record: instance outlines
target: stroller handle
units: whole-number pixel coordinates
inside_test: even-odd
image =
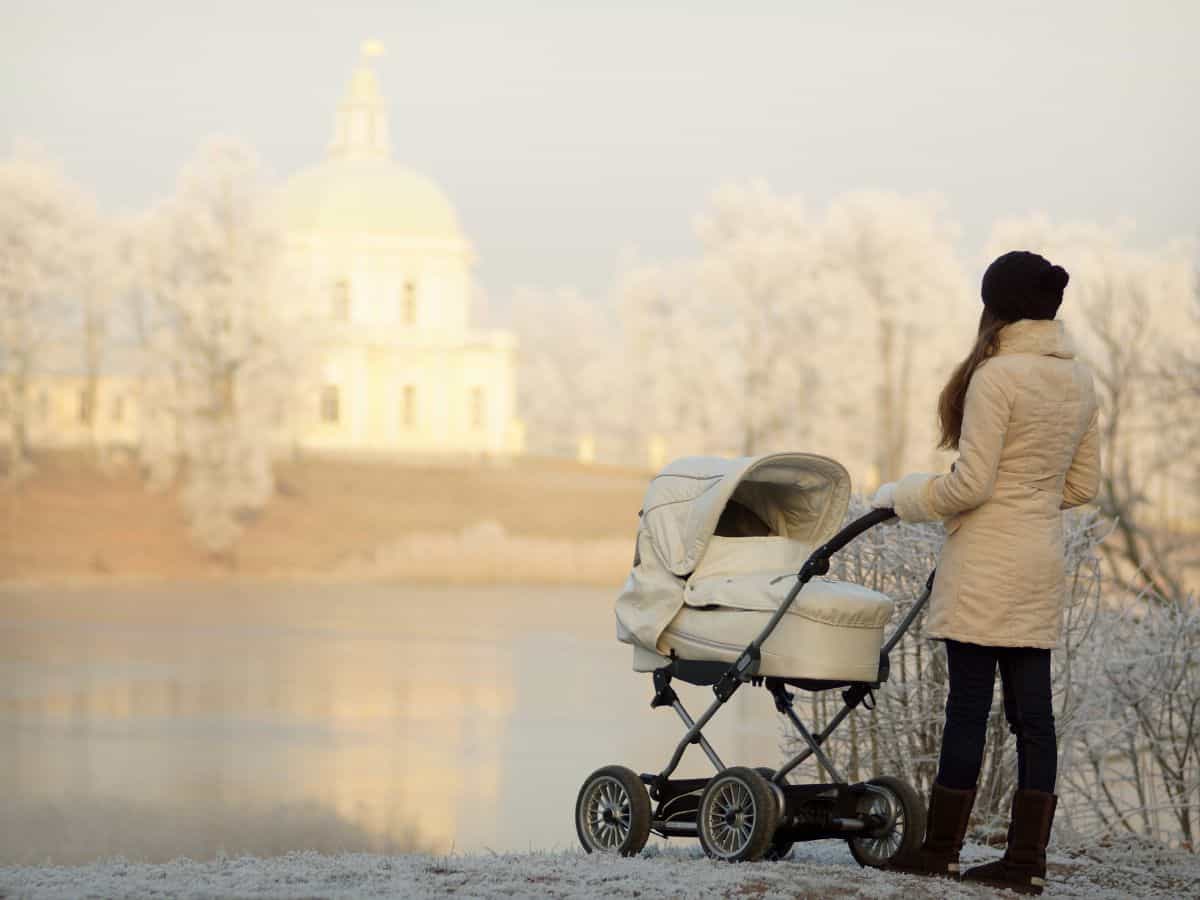
[[[876,508],[848,524],[831,538],[811,555],[809,559],[822,558],[827,560],[864,532],[875,526],[895,518],[896,514],[894,508]]]

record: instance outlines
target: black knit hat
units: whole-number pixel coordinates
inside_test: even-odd
[[[1053,319],[1062,301],[1063,292],[1069,281],[1069,274],[1060,266],[1054,265],[1040,255],[1027,251],[1011,251],[1000,256],[988,267],[983,276],[981,290],[983,304],[998,318],[1008,321],[1023,319]]]

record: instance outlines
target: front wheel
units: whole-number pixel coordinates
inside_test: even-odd
[[[705,853],[713,858],[731,862],[761,860],[771,847],[780,817],[780,806],[775,792],[767,781],[755,770],[743,767],[733,767],[723,771],[709,781],[702,795],[698,812],[698,836]]]
[[[881,776],[866,783],[872,788],[860,798],[857,811],[860,816],[876,818],[880,823],[876,828],[848,839],[849,849],[856,862],[865,867],[883,868],[898,858],[915,854],[923,842],[926,822],[925,807],[919,794],[909,783],[897,777]]]
[[[786,831],[777,831],[763,857],[766,861],[780,861],[789,857],[794,845],[794,841],[786,837]],[[784,817],[786,802],[782,789],[772,781],[776,771],[767,767],[756,767],[756,771],[766,779],[776,796],[779,803],[781,822]]]
[[[585,781],[578,794],[575,812],[577,834],[585,851],[633,856],[640,852],[648,840],[651,824],[651,809],[648,793],[640,777],[628,768],[617,766],[606,766],[592,773]]]

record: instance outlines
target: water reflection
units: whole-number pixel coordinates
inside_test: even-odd
[[[267,586],[4,591],[0,596],[0,790],[8,800],[0,812],[0,861],[79,860],[114,854],[147,859],[290,850],[508,850],[570,846],[574,840],[571,813],[577,786],[590,769],[616,761],[644,770],[661,765],[681,732],[670,712],[648,710],[649,679],[629,672],[627,650],[612,639],[611,592],[593,589],[271,585]],[[768,763],[776,758],[776,724],[767,698],[743,695],[712,733],[728,762]],[[685,763],[685,772],[703,773],[703,757]],[[706,692],[684,694],[701,705]]]

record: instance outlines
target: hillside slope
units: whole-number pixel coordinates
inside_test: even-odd
[[[552,539],[547,555],[560,555],[564,543],[630,546],[648,474],[635,470],[543,460],[519,460],[509,464],[440,465],[312,460],[283,463],[277,467],[277,494],[266,508],[250,521],[231,561],[212,560],[193,545],[175,492],[150,492],[132,467],[103,474],[76,455],[54,455],[40,460],[37,474],[18,485],[0,487],[0,580],[32,581],[117,578],[182,580],[235,575],[247,578],[339,573],[350,575],[365,568],[375,575],[389,575],[389,566],[371,564],[401,541],[424,540],[406,553],[427,553],[427,541],[458,536],[485,523],[485,537],[514,539],[525,552],[539,539]],[[604,578],[619,577],[620,567],[613,558],[599,564]],[[417,576],[433,577],[428,565]]]

